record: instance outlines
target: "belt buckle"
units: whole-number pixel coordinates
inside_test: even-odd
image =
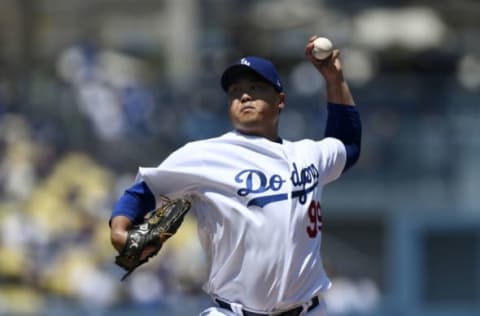
[[[300,306],[295,309],[294,309],[289,312],[295,312],[293,311],[298,310],[296,315],[299,316],[305,315],[310,309],[312,306],[317,305],[315,301],[319,302],[318,301],[318,297],[316,296],[315,296],[308,301],[304,303]]]
[[[231,302],[233,303],[229,303],[232,311],[233,312],[237,315],[242,316],[244,316],[243,310],[243,306],[242,304]]]
[[[312,306],[312,300],[311,300],[303,304],[302,305],[302,309],[299,314],[299,316],[305,315],[309,310],[310,306]]]

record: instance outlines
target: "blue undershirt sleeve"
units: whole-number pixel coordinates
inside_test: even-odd
[[[339,139],[345,145],[346,151],[346,164],[343,171],[344,172],[354,165],[360,157],[361,141],[362,127],[359,113],[356,107],[331,103],[328,103],[328,114],[325,132],[325,137],[333,137]]]
[[[111,218],[122,215],[127,217],[135,224],[140,223],[148,212],[155,209],[156,203],[155,198],[153,194],[144,181],[137,183],[125,191],[123,195],[119,199],[116,203],[111,214]]]

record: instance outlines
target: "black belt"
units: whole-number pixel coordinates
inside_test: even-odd
[[[270,315],[279,316],[299,316],[303,310],[303,306],[299,306],[290,310],[278,313],[269,314],[263,313],[249,312],[251,311],[242,310],[244,316],[266,316]],[[222,308],[227,309],[231,311],[233,311],[229,303],[223,301],[219,299],[215,299],[216,303]],[[319,300],[317,296],[316,296],[311,299],[310,303],[311,303],[307,310],[308,311],[312,310],[314,308],[319,305]]]

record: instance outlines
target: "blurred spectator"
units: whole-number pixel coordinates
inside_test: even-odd
[[[373,281],[366,279],[355,280],[341,277],[336,278],[332,278],[333,287],[327,292],[325,297],[330,314],[336,315],[361,313],[367,314],[371,313],[379,307],[381,297],[380,296],[380,292],[376,285]]]
[[[4,145],[4,154],[0,159],[0,179],[2,179],[4,184],[0,189],[5,199],[19,200],[23,201],[29,197],[36,183],[35,165],[40,151],[31,135],[32,131],[28,123],[22,116],[16,115],[6,115],[0,121],[0,140]]]
[[[61,53],[57,63],[57,71],[59,76],[73,87],[76,94],[78,104],[83,113],[89,117],[99,137],[105,140],[113,140],[121,138],[129,133],[144,134],[148,132],[146,123],[154,105],[153,94],[143,86],[147,76],[146,67],[140,60],[112,51],[104,50],[92,41],[87,41],[78,45],[70,47]]]

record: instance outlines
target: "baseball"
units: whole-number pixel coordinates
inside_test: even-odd
[[[313,43],[313,48],[312,53],[315,58],[319,60],[323,60],[330,56],[330,53],[331,55],[333,49],[333,45],[331,41],[327,38],[323,37],[318,37],[320,38],[315,39]]]

